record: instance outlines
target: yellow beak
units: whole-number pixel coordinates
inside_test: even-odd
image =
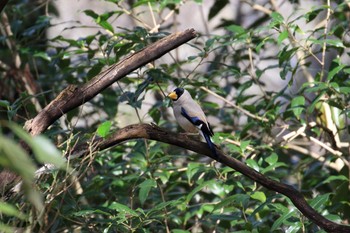
[[[167,96],[169,97],[173,100],[176,100],[178,97],[176,93],[177,92],[172,92]]]

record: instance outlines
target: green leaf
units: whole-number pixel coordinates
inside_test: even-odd
[[[5,202],[0,201],[0,213],[5,214],[3,215],[13,216],[18,218],[22,220],[24,220],[28,218],[25,214],[21,213],[17,208],[12,205]]]
[[[35,54],[34,52],[34,57],[38,57],[43,59],[47,61],[51,61],[51,57],[45,52],[36,52]]]
[[[279,60],[279,64],[281,67],[284,62],[289,62],[292,57],[298,49],[298,47],[293,48],[288,50],[288,46],[286,46],[279,52],[278,56]]]
[[[337,39],[318,39],[310,38],[309,41],[315,44],[321,45],[325,44],[332,47],[342,48],[346,48],[342,41]]]
[[[339,66],[337,66],[330,71],[327,76],[327,80],[330,81],[334,78],[333,77],[346,67],[346,65],[344,64],[339,64]]]
[[[255,170],[259,172],[260,168],[256,161],[252,159],[247,159],[249,160],[246,160],[247,165]]]
[[[105,29],[113,33],[114,33],[114,29],[112,25],[106,21],[104,19],[102,22],[101,20],[98,24]]]
[[[325,180],[321,183],[327,184],[325,183],[331,183],[329,182],[337,180],[342,181],[348,181],[348,178],[346,176],[342,175],[334,175],[330,176]]]
[[[284,30],[284,31],[281,32],[283,33],[280,33],[277,40],[278,44],[278,45],[282,45],[281,44],[284,40],[288,38],[289,34],[288,30]]]
[[[284,221],[288,219],[294,215],[295,215],[295,211],[294,208],[289,210],[287,210],[289,211],[285,213],[275,221],[271,228],[271,232],[276,230],[282,225]]]
[[[319,14],[320,13],[324,10],[324,7],[320,7],[322,8],[314,9],[313,9],[305,14],[304,17],[305,18],[307,23],[308,23],[315,19]]]
[[[299,119],[302,112],[305,108],[305,98],[302,96],[297,96],[292,99],[291,104],[292,110],[295,116]]]
[[[0,136],[0,145],[1,157],[0,164],[4,167],[10,168],[12,170],[19,174],[26,183],[27,181],[30,185],[34,179],[34,175],[36,168],[35,166],[29,157],[26,153],[18,144],[7,138]]]
[[[135,211],[131,209],[127,206],[123,204],[115,202],[111,203],[108,207],[110,209],[112,209],[117,211],[123,214],[126,214],[134,216],[138,216],[139,214]]]
[[[332,214],[328,214],[323,217],[328,218],[326,219],[330,220],[334,222],[340,223],[342,222],[342,218],[338,215]]]
[[[61,152],[58,151],[55,145],[53,145],[51,141],[45,137],[41,135],[36,136],[32,137],[28,134],[22,129],[18,126],[14,124],[10,124],[10,128],[31,147],[37,160],[41,163],[49,163],[55,165],[57,168],[64,169],[66,168],[66,160],[62,157]]]
[[[187,196],[186,198],[186,202],[189,203],[190,201],[193,197],[193,196],[204,188],[209,186],[216,181],[212,180],[208,180],[210,181],[206,181],[202,183],[191,191]]]
[[[215,0],[214,4],[213,5],[210,9],[208,16],[208,20],[210,20],[220,12],[229,2],[228,0]]]
[[[235,24],[228,26],[225,28],[229,31],[239,35],[245,33],[246,33],[245,29],[242,27],[238,25],[233,25]]]
[[[284,19],[282,15],[280,13],[276,12],[272,12],[272,14],[270,15],[272,19],[272,20],[269,25],[270,29],[271,28],[279,27],[281,23],[282,24],[284,23]]]
[[[339,87],[339,93],[346,95],[350,94],[350,87]]]
[[[149,179],[144,181],[140,184],[139,185],[140,188],[139,193],[139,198],[141,205],[143,205],[148,196],[151,189],[152,188],[156,188],[157,186],[157,185],[156,181],[152,179]]]
[[[36,168],[32,161],[23,149],[16,143],[11,140],[4,137],[0,136],[0,149],[1,153],[0,160],[0,165],[19,174],[23,182],[21,187],[22,187],[29,201],[35,206],[36,210],[40,212],[44,207],[42,197],[40,193],[34,188],[33,189],[34,176]],[[14,125],[10,124],[10,128],[13,128]],[[17,125],[16,127],[20,129]]]
[[[273,153],[264,160],[270,165],[274,165],[278,160],[278,155],[275,153]]]
[[[174,229],[170,231],[173,233],[191,233],[191,232],[187,230],[178,229]]]
[[[321,98],[322,99],[325,92],[326,91],[322,91],[312,102],[310,106],[308,107],[307,111],[308,113],[312,113],[315,109],[315,108],[319,107],[319,104],[320,106],[322,102]]]
[[[1,221],[0,223],[0,232],[5,233],[12,233],[18,231],[18,229],[2,223]]]
[[[188,178],[188,182],[190,183],[194,175],[203,170],[203,164],[199,163],[189,163],[187,166],[186,174]]]
[[[248,140],[244,141],[241,141],[240,144],[240,148],[243,153],[249,145],[250,145],[251,141],[252,140]]]
[[[84,11],[83,11],[86,15],[92,17],[90,18],[97,19],[98,18],[98,14],[91,10],[86,10]]]
[[[8,107],[6,108],[10,107],[10,102],[9,102],[6,100],[0,100],[0,107]]]
[[[258,191],[254,192],[254,193],[250,195],[250,197],[263,203],[266,201],[266,197],[264,193],[259,191]]]
[[[41,135],[39,135],[34,137],[31,143],[28,144],[32,147],[32,148],[34,152],[35,156],[39,162],[44,163],[49,163],[54,165],[58,168],[64,169],[66,164],[66,160],[62,157],[61,153],[57,150],[56,146],[54,146],[50,140],[45,137]]]
[[[315,210],[321,212],[325,204],[329,199],[329,197],[331,194],[332,193],[327,193],[325,194],[316,196],[316,197],[312,199],[309,203],[311,207],[315,209]]]
[[[224,208],[225,207],[232,206],[236,206],[238,205],[240,207],[245,206],[248,204],[250,197],[249,195],[245,194],[237,194],[230,196],[224,199],[217,204],[216,204],[214,209],[213,211]]]
[[[261,49],[266,43],[271,41],[272,39],[269,37],[265,37],[262,41],[255,46],[255,49],[257,53],[260,53]]]
[[[326,83],[322,82],[315,82],[311,83],[305,83],[303,84],[303,88],[306,88],[305,92],[308,93],[320,91],[322,91],[326,89],[328,89],[328,87]],[[313,87],[310,87],[311,86]]]
[[[111,126],[111,121],[106,121],[101,124],[99,126],[96,132],[98,136],[99,135],[101,137],[105,138],[108,134],[110,130]]]

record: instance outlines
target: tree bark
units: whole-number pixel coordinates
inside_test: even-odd
[[[110,67],[96,76],[88,82],[80,86],[70,85],[63,90],[60,94],[35,117],[27,122],[25,128],[33,136],[38,135],[44,131],[56,120],[69,111],[76,108],[86,102],[90,100],[105,89],[115,82],[124,77],[128,74],[150,62],[155,60],[165,54],[190,40],[196,37],[196,33],[194,29],[189,29],[183,32],[174,33],[159,40],[145,48],[127,57],[120,62],[110,66]]]
[[[9,0],[1,0],[0,3],[0,13],[1,13],[3,9],[4,9],[7,4]]]
[[[245,176],[258,183],[268,189],[282,194],[289,198],[302,214],[327,232],[338,233],[350,233],[350,226],[338,224],[327,219],[310,206],[299,191],[291,186],[271,179],[249,167],[244,163],[231,156],[226,155],[217,147],[217,158],[212,154],[206,143],[195,140],[185,135],[173,133],[154,125],[144,124],[137,124],[135,125],[130,125],[118,131],[111,135],[106,139],[97,139],[91,144],[82,144],[74,148],[70,151],[70,155],[76,154],[83,155],[87,153],[91,153],[91,150],[97,151],[109,148],[128,140],[141,138],[153,140],[181,147],[197,153],[205,155],[223,164],[232,168],[241,173]]]

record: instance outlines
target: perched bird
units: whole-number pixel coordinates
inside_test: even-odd
[[[178,87],[172,92],[168,95],[173,101],[173,109],[175,117],[178,123],[184,130],[188,132],[193,133],[199,132],[206,141],[208,145],[214,156],[217,156],[215,146],[211,140],[211,138],[214,134],[209,124],[203,111],[199,105],[193,100],[190,94],[187,90]]]

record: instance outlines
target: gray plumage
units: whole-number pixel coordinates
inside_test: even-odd
[[[188,132],[193,133],[199,132],[206,141],[209,147],[212,151],[215,156],[216,154],[215,147],[210,138],[210,137],[214,135],[203,111],[196,101],[194,101],[189,92],[182,88],[177,88],[168,95],[173,101],[173,107],[174,115],[177,121],[181,128]]]

